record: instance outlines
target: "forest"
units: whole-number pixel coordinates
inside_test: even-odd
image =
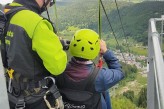
[[[120,15],[125,33],[124,35],[123,30],[122,30],[119,17],[115,2],[107,0],[103,0],[103,3],[109,18],[110,22],[117,37],[122,38],[126,37],[131,38],[139,42],[142,42],[143,45],[147,45],[147,36],[149,20],[151,18],[160,18],[164,13],[164,6],[163,8],[164,2],[160,1],[146,1],[139,3],[128,2],[121,0],[117,2],[119,10]],[[73,26],[77,28],[90,28],[95,30],[98,31],[98,2],[93,0],[81,0],[77,1],[73,0],[69,0],[67,1],[62,1],[57,3],[57,19],[58,17],[57,23],[56,23],[59,30],[60,31],[67,30],[71,26]],[[101,21],[102,31],[105,37],[109,36],[112,37],[112,33],[111,28],[110,28],[104,13],[101,6]],[[52,18],[53,21],[56,22],[55,18],[53,17]],[[53,16],[54,12],[50,12]]]

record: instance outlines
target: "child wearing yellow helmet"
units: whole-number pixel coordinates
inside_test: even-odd
[[[70,46],[70,50],[69,48],[71,55],[72,53],[72,56],[81,58],[90,60],[95,58],[98,54],[100,50],[100,43],[99,36],[95,31],[88,29],[82,29],[78,31],[77,31],[71,41]]]
[[[63,74],[57,77],[57,83],[61,93],[65,105],[65,109],[71,109],[69,108],[76,109],[111,109],[110,99],[109,94],[109,90],[107,90],[119,82],[124,77],[124,73],[122,71],[121,66],[119,63],[118,59],[116,58],[111,50],[107,49],[105,41],[99,39],[99,35],[94,31],[90,29],[81,29],[76,32],[72,39],[70,44],[69,49],[70,52],[73,57],[72,58],[69,62],[66,69]],[[102,55],[105,61],[108,66],[108,68],[97,68],[93,62],[91,61],[97,57],[99,53]]]

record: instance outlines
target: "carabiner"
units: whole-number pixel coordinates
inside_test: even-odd
[[[43,97],[46,104],[49,109],[60,109],[59,106],[60,108],[59,104],[59,100],[57,99],[55,100],[56,104],[55,102],[55,107],[52,107],[50,103],[47,99],[47,94],[51,93],[49,92],[51,91],[47,91],[44,96],[45,97]]]
[[[47,80],[50,79],[53,83],[54,85],[55,83],[55,79],[53,77],[49,76],[48,76],[43,79]],[[44,89],[50,88],[46,85],[41,87],[43,88]]]
[[[48,76],[43,79],[48,79],[52,80],[52,81],[55,85],[55,79],[53,77],[49,76]]]

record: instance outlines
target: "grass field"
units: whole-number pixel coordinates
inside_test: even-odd
[[[131,38],[128,42],[129,44],[128,48],[129,47],[131,53],[134,54],[147,56],[147,52],[149,51],[145,48],[146,47],[140,46],[142,45],[136,42],[132,39]],[[114,38],[110,38],[110,39],[106,41],[108,47],[114,49],[116,48],[117,44],[115,39]],[[121,51],[125,50],[129,50],[126,48],[128,47],[122,44],[125,43],[122,39],[118,39],[119,45],[122,47],[120,48],[124,50]],[[139,46],[135,46],[137,45],[141,45]]]
[[[130,51],[133,51],[131,52],[138,55],[142,55],[147,56],[148,50],[146,48],[133,46],[134,47],[130,47]]]

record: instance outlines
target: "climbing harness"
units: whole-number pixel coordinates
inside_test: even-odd
[[[101,96],[99,92],[96,92],[94,82],[95,84],[95,80],[98,74],[100,69],[95,66],[94,66],[90,73],[92,75],[90,75],[85,79],[82,81],[78,82],[74,82],[70,81],[70,80],[65,73],[64,73],[60,75],[56,78],[57,82],[57,84],[59,87],[60,92],[63,98],[64,104],[64,109],[102,109],[101,98]]]
[[[34,104],[36,102],[40,102],[43,98],[46,104],[49,109],[64,109],[64,105],[62,99],[62,98],[58,89],[55,83],[55,79],[53,77],[49,76],[47,77],[46,77],[42,80],[38,82],[38,87],[32,86],[36,83],[32,83],[33,85],[31,86],[27,84],[26,83],[22,83],[19,90],[20,94],[18,96],[14,96],[14,90],[12,90],[10,94],[10,91],[8,94],[10,102],[11,102],[17,105],[15,105],[15,109],[24,109],[26,107],[26,103],[28,105]],[[47,99],[48,97],[46,96],[50,96],[53,97],[54,100],[52,101],[56,101],[53,104],[49,102],[53,102]],[[35,89],[38,88],[40,89],[40,91],[32,93],[30,93],[30,90]],[[25,89],[28,90],[28,94],[24,95],[23,93]],[[14,89],[15,86],[11,87]],[[26,84],[26,87],[25,85]],[[24,85],[24,88],[23,86]],[[27,89],[28,88],[30,89]]]

